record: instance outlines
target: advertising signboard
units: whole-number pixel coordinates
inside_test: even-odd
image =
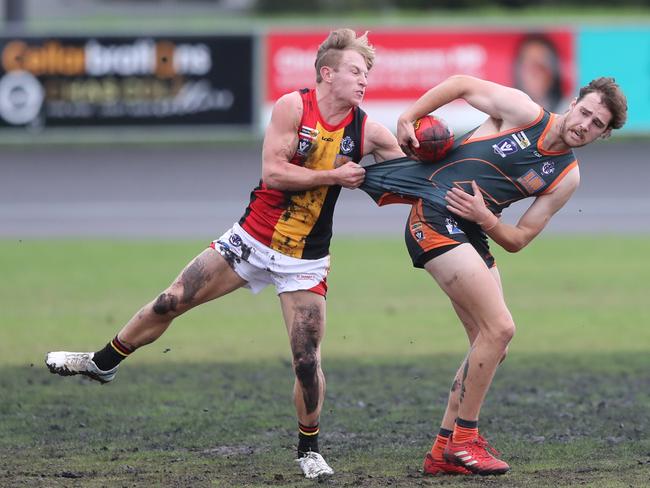
[[[225,35],[206,37],[173,36],[166,37],[0,37],[0,126],[34,126],[38,127],[164,125],[189,124],[220,124],[232,126],[250,126],[253,122],[253,37],[249,35]]]
[[[372,30],[368,36],[376,51],[375,64],[369,75],[369,82],[363,106],[370,116],[393,128],[398,115],[410,103],[430,88],[453,74],[467,74],[523,89],[534,99],[551,110],[563,110],[575,88],[574,34],[568,30],[558,29],[532,33],[524,30],[481,30],[474,28],[451,30],[415,30],[402,28],[394,30]],[[271,31],[266,38],[266,83],[265,98],[267,112],[275,100],[285,92],[315,85],[314,61],[318,46],[328,36],[328,31],[292,32]],[[447,108],[443,116],[453,125],[464,127],[479,122],[485,117],[461,102]]]

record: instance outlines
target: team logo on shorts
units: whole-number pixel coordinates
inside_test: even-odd
[[[552,161],[548,161],[543,164],[541,170],[542,174],[548,175],[553,173],[555,168],[554,167],[555,163]]]
[[[302,273],[304,274],[296,274],[295,276],[296,280],[303,281],[309,281],[317,279],[315,274],[306,274]]]
[[[414,234],[415,239],[419,242],[423,240],[424,240],[424,234],[422,230],[417,230]]]
[[[240,247],[242,243],[241,237],[238,235],[233,233],[233,234],[230,235],[229,240],[230,244],[231,244],[236,247]]]
[[[340,146],[341,150],[344,154],[348,154],[349,153],[354,149],[355,145],[354,141],[352,140],[350,136],[345,136],[341,141]]]
[[[447,229],[447,231],[449,235],[460,234],[464,234],[464,233],[458,226],[458,224],[456,220],[448,216],[445,220],[445,225]]]

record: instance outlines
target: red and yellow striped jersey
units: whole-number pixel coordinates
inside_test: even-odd
[[[293,257],[305,259],[319,259],[329,254],[329,245],[332,234],[333,211],[341,190],[341,186],[320,186],[304,191],[285,191],[270,189],[260,180],[259,185],[252,191],[249,204],[239,223],[243,229],[260,242],[281,253]],[[353,108],[348,116],[336,126],[328,124],[320,114],[314,89],[304,89],[300,91],[303,103],[303,113],[298,132],[298,147],[290,163],[314,170],[331,170],[349,161],[359,162],[363,155],[363,136],[366,114],[358,107]]]

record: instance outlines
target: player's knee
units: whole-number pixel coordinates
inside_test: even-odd
[[[503,344],[505,349],[507,350],[508,345],[514,336],[516,328],[514,323],[511,320],[503,324],[499,329],[498,336],[499,342]]]
[[[176,316],[182,313],[179,297],[175,293],[168,291],[161,293],[153,303],[152,308],[153,312],[157,315],[172,316]]]
[[[504,351],[502,356],[499,361],[499,365],[503,363],[505,360],[507,356],[509,348],[507,345]]]
[[[492,338],[493,342],[500,345],[505,349],[514,336],[516,327],[510,316],[503,318],[492,325],[489,330],[489,334]]]
[[[297,379],[303,386],[308,387],[314,384],[316,380],[319,363],[315,351],[309,352],[294,353],[293,361],[294,369]]]

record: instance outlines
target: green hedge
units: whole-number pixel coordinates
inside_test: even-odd
[[[472,9],[483,8],[493,8],[516,9],[533,6],[529,0],[438,0],[434,3],[429,0],[315,0],[308,2],[301,0],[257,0],[255,10],[260,13],[281,13],[340,12],[360,10],[370,11],[403,10],[443,10],[466,11],[470,14]],[[539,0],[533,4],[535,8],[553,7],[574,8],[584,8],[584,2],[580,0]],[[615,4],[619,7],[650,7],[650,0],[618,0]],[[589,8],[612,7],[612,0],[592,0],[589,4]]]

